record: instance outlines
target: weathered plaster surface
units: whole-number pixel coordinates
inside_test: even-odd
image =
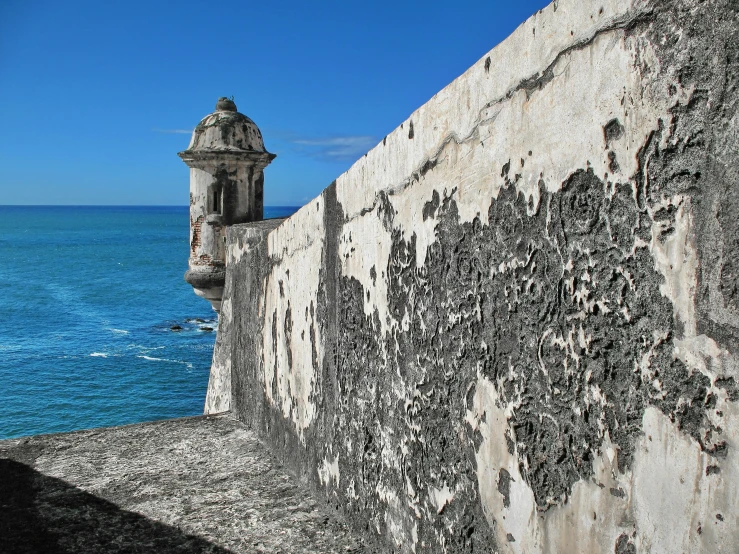
[[[264,386],[268,402],[277,408],[287,420],[294,422],[301,441],[306,440],[303,432],[313,421],[316,410],[314,385],[316,381],[316,373],[323,360],[323,341],[316,321],[321,253],[324,247],[323,202],[317,201],[295,214],[267,237],[267,248],[270,255],[270,269],[259,302],[260,319],[265,322],[261,351]]]
[[[318,505],[307,489],[299,484],[269,452],[255,434],[236,421],[223,416],[208,416],[54,435],[0,441],[0,553],[155,553],[210,554],[249,553],[322,554],[366,551],[344,523]]]
[[[217,332],[204,410],[204,414],[214,414],[231,411],[231,399],[232,389],[231,372],[232,358],[231,354],[233,337],[233,303],[234,272],[227,272],[226,277],[223,298],[219,315]],[[244,224],[229,226],[227,232],[225,259],[228,266],[234,266],[253,251],[255,243],[259,243],[267,233],[275,228],[283,222],[285,218],[278,218]]]
[[[263,240],[249,265],[240,264],[234,277],[234,336],[243,343],[231,351],[235,414],[255,427],[359,529],[399,552],[618,552],[734,552],[739,541],[739,451],[739,323],[739,129],[739,4],[728,0],[562,2],[548,6],[416,112],[318,197]]]
[[[219,151],[223,152],[232,151],[240,152],[247,151],[265,152],[265,148],[261,132],[255,123],[248,117],[236,111],[234,104],[233,109],[223,110],[217,106],[215,112],[208,115],[199,122],[192,135],[188,150],[209,151]]]

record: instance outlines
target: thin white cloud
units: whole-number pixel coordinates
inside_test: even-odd
[[[355,160],[365,153],[377,144],[377,138],[369,135],[345,135],[343,136],[337,136],[321,138],[305,137],[290,137],[286,138],[287,141],[296,146],[296,150],[300,153],[316,159],[334,161]]]
[[[152,131],[160,133],[175,134],[192,134],[193,130],[179,129],[160,129],[154,128],[156,129],[152,129]]]

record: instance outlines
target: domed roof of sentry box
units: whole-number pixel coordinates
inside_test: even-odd
[[[250,118],[238,112],[235,103],[230,99],[221,96],[216,105],[216,111],[203,118],[194,130],[188,149],[179,155],[185,154],[228,152],[232,153],[251,152],[266,152],[260,130]]]

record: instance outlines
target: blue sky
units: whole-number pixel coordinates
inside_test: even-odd
[[[188,170],[175,153],[188,147],[189,133],[201,118],[213,110],[218,96],[233,96],[240,111],[253,119],[263,132],[267,149],[279,155],[265,173],[265,202],[269,205],[300,205],[317,194],[414,111],[501,41],[529,16],[549,3],[544,0],[499,1],[495,0],[333,2],[264,1],[254,2],[77,1],[0,0],[0,177],[0,204],[186,205],[188,200]]]

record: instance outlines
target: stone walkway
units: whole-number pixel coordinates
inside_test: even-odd
[[[280,466],[253,433],[237,422],[223,415],[180,419],[71,433],[0,441],[0,553],[112,553],[117,552],[156,553],[329,553],[366,552],[347,526],[322,508],[300,484]]]

